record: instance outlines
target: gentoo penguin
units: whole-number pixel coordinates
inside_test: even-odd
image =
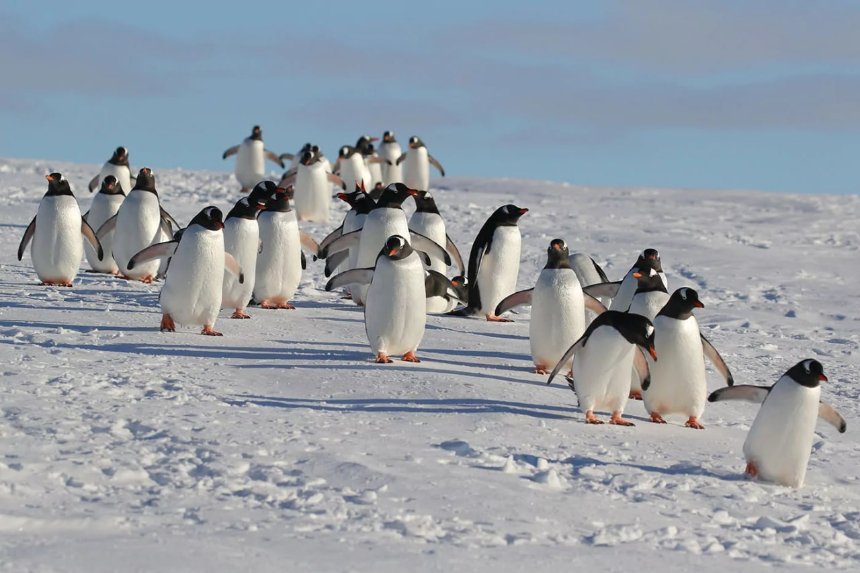
[[[585,330],[585,308],[599,314],[607,310],[601,302],[583,292],[578,279],[569,262],[569,250],[563,239],[554,239],[547,250],[547,262],[540,274],[534,288],[515,293],[502,300],[496,308],[494,314],[500,316],[509,309],[521,304],[531,304],[532,308],[529,332],[531,352],[537,374],[547,374],[569,347],[581,337]]]
[[[403,360],[409,362],[420,362],[415,353],[424,333],[426,320],[425,303],[425,274],[420,257],[403,236],[393,235],[386,239],[373,268],[355,268],[335,276],[327,283],[325,290],[329,291],[335,288],[352,284],[367,285],[365,309],[365,321],[366,333],[377,363],[392,363],[391,355],[401,355]]]
[[[584,288],[591,285],[609,282],[608,277],[598,263],[591,257],[583,253],[578,252],[570,255],[570,266],[576,274],[581,286]]]
[[[469,305],[452,313],[461,316],[481,314],[491,321],[508,322],[509,320],[496,315],[494,311],[503,298],[514,292],[520,263],[521,235],[517,224],[520,217],[529,211],[512,204],[508,204],[497,209],[482,226],[471,248],[467,275],[469,294]]]
[[[338,158],[333,168],[334,173],[338,175],[346,186],[359,185],[363,183],[366,188],[372,188],[372,180],[371,175],[364,158],[358,150],[350,146],[342,146],[339,151]]]
[[[67,180],[58,172],[47,175],[48,189],[39,204],[37,213],[27,227],[18,248],[18,261],[22,259],[28,243],[32,240],[31,258],[37,275],[43,285],[50,285],[71,287],[81,262],[83,247],[80,237],[82,233],[95,249],[99,261],[103,259],[102,247],[90,225],[82,218],[79,206]]]
[[[586,422],[592,424],[604,423],[593,415],[596,409],[611,411],[610,424],[633,426],[632,422],[623,419],[623,412],[628,398],[630,382],[630,373],[634,368],[645,385],[649,377],[646,359],[637,346],[647,350],[653,360],[657,359],[653,339],[653,327],[651,321],[642,316],[614,311],[606,311],[598,316],[588,327],[582,337],[567,350],[551,372],[547,384],[551,383],[556,374],[573,359],[572,379],[568,378],[569,385],[577,395],[580,407],[585,412]]]
[[[244,139],[241,144],[231,147],[222,154],[222,160],[237,153],[234,173],[237,180],[240,184],[243,192],[247,192],[265,176],[265,159],[269,159],[284,169],[284,162],[275,154],[264,147],[261,128],[255,125],[250,136]]]
[[[131,181],[132,177],[130,171],[128,150],[121,146],[116,148],[111,157],[103,166],[100,171],[89,183],[88,188],[91,193],[98,189],[107,176],[113,176],[123,193],[129,192],[132,188]]]
[[[382,181],[383,187],[396,182],[402,182],[403,180],[401,164],[398,161],[402,154],[402,150],[400,144],[396,141],[395,134],[391,131],[385,131],[383,135],[381,144],[379,145],[378,156],[388,161],[380,165],[382,172]]]
[[[346,214],[341,225],[329,234],[320,244],[320,250],[327,249],[332,242],[343,235],[361,229],[368,214],[375,204],[373,200],[368,196],[363,187],[357,185],[355,190],[350,193],[338,193],[337,197],[349,205],[350,209]],[[358,250],[357,246],[333,254],[327,257],[324,274],[327,278],[336,272],[341,272],[354,268],[357,258]]]
[[[227,215],[224,224],[224,250],[234,257],[245,275],[242,283],[232,272],[225,272],[223,278],[221,307],[235,309],[230,318],[239,319],[251,318],[244,310],[251,298],[254,288],[257,258],[260,245],[260,236],[257,218],[268,202],[265,197],[255,197],[253,203],[250,195],[239,200]]]
[[[97,230],[109,219],[117,213],[126,195],[114,176],[109,174],[103,179],[98,193],[93,197],[90,208],[83,217],[92,228]],[[96,250],[87,243],[84,244],[85,254],[91,268],[94,272],[116,274],[120,271],[113,257],[112,247],[113,243],[113,233],[108,233],[101,241],[104,257],[100,259]]]
[[[651,377],[649,385],[642,388],[645,408],[654,423],[664,423],[663,414],[682,414],[687,416],[686,428],[705,429],[699,420],[704,410],[707,388],[704,357],[708,357],[730,386],[734,384],[732,375],[723,359],[713,346],[701,333],[692,309],[705,307],[694,289],[685,287],[676,290],[654,319],[654,346],[660,360],[649,364]]]
[[[652,268],[657,272],[664,284],[664,288],[668,289],[668,283],[662,268],[660,256],[656,249],[648,248],[641,253],[634,264],[621,281],[606,283],[593,284],[586,288],[586,292],[595,296],[613,298],[609,309],[623,311],[630,307],[631,301],[637,289],[638,279],[634,277],[634,273]]]
[[[242,271],[235,259],[224,250],[222,213],[217,207],[209,206],[197,214],[177,239],[149,246],[131,258],[129,268],[152,259],[168,257],[173,259],[170,271],[167,275],[159,298],[163,313],[160,328],[162,332],[175,332],[176,324],[202,326],[203,335],[222,336],[220,332],[214,331],[214,324],[221,306],[223,276],[226,269],[235,275],[240,283],[244,280]]]
[[[126,278],[151,283],[159,268],[159,260],[152,260],[138,264],[133,269],[126,266],[131,257],[145,248],[161,241],[162,237],[173,237],[172,226],[179,227],[175,220],[161,207],[155,184],[155,177],[149,168],[144,167],[140,170],[134,187],[121,205],[116,215],[107,220],[97,231],[100,240],[114,231],[113,252],[120,274]]]
[[[814,359],[805,359],[791,368],[770,387],[762,386],[741,385],[719,389],[708,396],[708,401],[743,400],[762,404],[746,438],[743,449],[747,463],[745,474],[752,478],[758,478],[791,487],[799,487],[803,485],[812,445],[816,419],[820,417],[844,434],[847,423],[833,407],[820,400],[820,383],[827,381],[822,365]]]
[[[298,164],[304,152],[312,150],[312,145],[310,142],[306,142],[300,149],[297,153],[282,153],[279,157],[280,161],[289,160],[290,162],[290,169],[294,169]]]
[[[461,255],[455,244],[447,233],[445,223],[439,212],[438,208],[432,195],[426,191],[419,190],[413,197],[417,208],[410,218],[408,224],[409,230],[427,237],[439,245],[444,245],[452,260],[459,270],[460,276],[466,272]],[[427,299],[427,313],[441,313],[451,311],[449,299],[434,296]],[[445,261],[437,257],[431,257],[431,263],[428,268],[444,275],[447,267]]]
[[[409,140],[407,152],[401,155],[397,160],[397,164],[405,163],[403,168],[405,184],[410,187],[421,190],[427,190],[429,187],[429,165],[432,164],[440,173],[444,178],[445,172],[441,164],[428,151],[423,141],[417,136],[412,136]]]
[[[633,273],[632,277],[637,280],[637,286],[627,311],[634,314],[638,314],[652,320],[670,299],[665,284],[661,276],[654,268],[644,264],[641,269]]]
[[[326,171],[324,165],[312,151],[304,152],[296,169],[294,202],[296,214],[299,220],[304,220],[322,222],[328,222],[331,202],[331,182],[342,186],[343,182],[340,178]],[[281,185],[285,185],[282,180]]]

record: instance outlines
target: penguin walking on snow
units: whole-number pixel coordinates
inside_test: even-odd
[[[346,186],[357,185],[364,185],[365,188],[372,188],[372,177],[364,157],[358,150],[351,146],[345,145],[340,148],[338,157],[333,168],[333,172],[338,175]]]
[[[284,163],[276,154],[265,148],[260,127],[255,125],[250,136],[244,139],[241,144],[228,148],[222,155],[222,159],[237,154],[234,173],[237,180],[241,186],[241,192],[247,192],[255,185],[265,177],[265,158],[284,168]]]
[[[98,229],[109,219],[116,214],[125,198],[125,193],[113,175],[108,175],[103,179],[98,193],[93,197],[90,208],[83,217],[92,229]],[[113,256],[113,231],[101,239],[101,243],[104,257],[100,259],[97,252],[88,242],[84,244],[85,254],[92,270],[99,273],[118,274],[119,270]]]
[[[529,329],[531,352],[537,374],[547,374],[552,366],[557,364],[567,349],[581,337],[585,330],[585,308],[599,315],[607,310],[602,303],[589,295],[584,294],[577,277],[570,265],[568,247],[562,239],[554,239],[548,248],[546,265],[540,273],[535,287],[509,295],[498,304],[494,315],[500,316],[509,309],[521,304],[531,304],[532,308]]]
[[[390,131],[385,131],[378,149],[378,156],[388,161],[380,165],[382,173],[382,183],[383,187],[387,186],[392,183],[403,182],[402,168],[398,160],[402,154],[402,149],[400,145],[396,140],[394,132]]]
[[[596,261],[591,257],[583,253],[578,252],[570,255],[570,266],[575,272],[580,283],[583,288],[597,284],[609,282],[608,278],[604,271]]]
[[[469,302],[467,307],[449,313],[458,316],[469,316],[475,314],[483,314],[488,321],[509,322],[510,320],[498,316],[495,311],[501,300],[515,291],[519,269],[521,248],[521,236],[517,221],[529,210],[512,204],[508,204],[497,209],[482,226],[471,248],[468,268],[467,281]]]
[[[309,150],[302,153],[300,160],[295,170],[291,169],[286,172],[278,185],[282,187],[294,186],[294,206],[297,218],[303,220],[322,222],[328,222],[331,202],[331,182],[343,187],[343,181],[337,176],[327,171],[324,164],[319,157]]]
[[[820,384],[828,380],[823,371],[823,367],[817,360],[805,359],[791,368],[770,387],[764,386],[738,385],[717,390],[708,397],[708,401],[741,400],[762,403],[748,434],[743,449],[747,464],[745,472],[750,478],[759,478],[786,486],[800,488],[803,484],[811,451],[816,421],[820,417],[843,433],[846,429],[846,423],[842,416],[831,406],[820,400],[821,391]]]
[[[368,214],[373,208],[375,203],[361,186],[357,186],[352,193],[338,193],[337,197],[349,205],[350,209],[345,215],[341,225],[329,234],[320,244],[320,251],[325,250],[335,240],[344,235],[361,229]],[[357,260],[358,246],[334,253],[327,257],[324,273],[327,278],[337,272],[342,272],[354,268]],[[353,297],[350,292],[349,298]]]
[[[24,252],[32,239],[31,256],[36,273],[43,285],[63,286],[70,287],[79,269],[84,247],[79,235],[83,234],[93,247],[99,260],[103,259],[103,249],[93,230],[81,214],[79,206],[67,180],[59,173],[52,173],[45,177],[48,181],[48,190],[40,201],[36,215],[28,225],[20,243],[17,254],[19,262],[23,257]]]
[[[103,166],[100,171],[88,184],[88,188],[91,193],[100,187],[106,177],[113,176],[122,193],[128,193],[132,187],[131,181],[133,178],[131,174],[129,162],[129,154],[127,148],[121,146],[116,148],[111,157]]]
[[[556,374],[573,359],[572,378],[568,378],[569,385],[577,396],[581,410],[585,411],[586,422],[590,424],[603,424],[593,413],[597,409],[611,411],[610,424],[630,426],[635,424],[622,418],[629,393],[630,373],[634,368],[646,385],[649,376],[647,360],[638,347],[646,350],[653,359],[657,359],[654,344],[652,323],[646,317],[610,310],[599,315],[588,327],[582,337],[567,350],[550,374],[547,384],[551,383]]]
[[[259,227],[257,218],[267,204],[266,198],[255,196],[253,200],[250,195],[239,200],[228,214],[224,222],[224,248],[237,262],[244,272],[243,281],[228,269],[223,275],[221,307],[235,309],[230,318],[237,319],[247,319],[251,317],[244,310],[251,299],[255,283],[256,264],[260,243]]]
[[[652,422],[665,424],[664,414],[682,414],[687,416],[686,428],[705,429],[700,421],[705,405],[707,387],[704,357],[708,357],[730,386],[734,384],[732,375],[724,360],[713,346],[701,333],[693,309],[705,307],[694,289],[685,287],[676,290],[654,320],[654,347],[661,360],[649,363],[650,373],[650,384],[642,386],[644,405]]]
[[[409,139],[407,152],[401,155],[396,162],[397,164],[404,163],[403,169],[404,179],[404,183],[409,187],[421,190],[425,190],[429,189],[429,166],[432,164],[440,173],[444,178],[445,174],[444,169],[439,161],[430,155],[423,141],[417,136],[413,136]]]
[[[222,213],[217,207],[209,206],[198,213],[177,239],[156,244],[144,249],[131,258],[127,266],[133,269],[137,263],[168,257],[173,259],[159,298],[163,313],[160,328],[161,332],[175,332],[176,324],[202,326],[202,335],[221,336],[220,332],[214,331],[214,324],[221,307],[223,275],[226,269],[237,277],[240,284],[244,279],[242,270],[234,258],[224,250]]]

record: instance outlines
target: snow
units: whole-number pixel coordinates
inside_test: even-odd
[[[667,570],[860,568],[860,448],[855,437],[858,417],[860,197],[721,191],[587,188],[550,182],[448,178],[434,180],[433,193],[462,253],[493,208],[510,201],[531,210],[521,221],[523,252],[518,288],[533,286],[550,240],[561,236],[571,248],[591,254],[617,280],[646,246],[659,249],[671,288],[694,287],[707,307],[696,312],[703,331],[727,361],[738,383],[770,384],[801,358],[818,358],[830,379],[822,393],[849,421],[846,435],[819,422],[805,487],[796,490],[745,480],[741,446],[758,406],[734,402],[707,406],[703,432],[683,428],[679,417],[662,426],[648,423],[640,401],[627,404],[634,428],[585,425],[571,390],[531,373],[527,307],[509,324],[431,315],[416,364],[373,365],[360,309],[323,290],[322,263],[311,263],[295,298],[296,311],[250,310],[253,320],[230,320],[225,310],[216,325],[224,338],[202,337],[194,328],[159,334],[158,284],[147,285],[81,272],[73,289],[39,287],[28,256],[17,262],[16,247],[46,188],[43,175],[59,169],[71,182],[84,211],[92,199],[85,186],[99,166],[0,158],[0,268],[0,368],[5,386],[0,403],[0,571],[217,570],[376,571],[428,570],[513,571],[551,567],[633,570],[645,563]],[[228,173],[155,170],[163,205],[183,223],[209,203],[229,210],[239,187]],[[303,224],[319,241],[340,220],[345,206],[338,205],[329,225]],[[710,389],[720,387],[720,376],[709,368]]]

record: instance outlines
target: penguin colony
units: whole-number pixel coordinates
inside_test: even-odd
[[[621,281],[611,281],[592,257],[571,251],[562,238],[550,241],[545,264],[532,289],[515,292],[522,248],[518,222],[529,210],[509,203],[495,210],[476,234],[466,266],[429,189],[430,166],[446,174],[419,136],[410,137],[405,153],[391,131],[386,131],[377,151],[374,137],[361,136],[354,146],[343,145],[333,166],[318,147],[307,142],[297,153],[277,155],[265,147],[260,126],[254,126],[250,136],[224,152],[223,159],[235,155],[235,176],[243,193],[225,216],[217,206],[204,207],[184,228],[161,206],[154,173],[147,167],[133,175],[126,147],[118,147],[87,187],[94,196],[90,210],[82,215],[68,181],[59,173],[47,174],[48,188],[19,245],[19,261],[30,244],[33,267],[42,285],[72,287],[84,253],[92,271],[148,283],[163,278],[161,332],[174,332],[178,325],[200,326],[204,335],[221,336],[214,328],[220,309],[230,309],[232,319],[248,319],[247,307],[252,303],[263,309],[288,309],[309,260],[325,259],[326,290],[344,289],[344,297],[364,307],[366,335],[377,364],[391,363],[396,356],[407,362],[420,362],[418,355],[428,313],[484,317],[487,321],[506,322],[505,313],[520,305],[532,305],[529,339],[536,374],[548,374],[548,385],[562,372],[589,424],[604,424],[597,412],[608,412],[610,425],[633,426],[623,415],[629,399],[641,400],[652,423],[666,424],[665,416],[686,416],[685,427],[701,429],[706,402],[741,400],[762,404],[743,445],[747,476],[797,488],[803,485],[817,419],[821,418],[844,433],[846,420],[821,398],[821,383],[828,381],[820,362],[807,358],[789,369],[770,386],[736,385],[727,363],[700,331],[693,310],[705,307],[696,291],[685,286],[670,293],[658,251],[645,248]],[[299,221],[328,221],[333,185],[343,190],[335,196],[351,206],[341,224],[319,243],[299,228]],[[705,357],[724,378],[727,386],[707,395]],[[286,169],[278,184],[265,178],[266,159]],[[407,221],[402,205],[412,198],[415,212]]]

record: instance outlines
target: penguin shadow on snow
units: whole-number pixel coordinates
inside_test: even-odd
[[[505,334],[498,332],[489,332],[478,330],[456,329],[434,324],[428,322],[425,328],[429,330],[440,330],[454,333],[476,335],[507,340],[528,341],[528,335]],[[461,323],[469,324],[464,321],[474,321],[480,324],[479,319],[472,318],[452,317],[446,317]],[[502,325],[503,329],[506,326]],[[494,325],[499,323],[492,323]]]
[[[46,330],[51,329],[61,329],[84,334],[88,334],[94,331],[116,331],[120,332],[129,331],[151,331],[152,327],[115,326],[107,325],[78,325],[66,323],[58,323],[30,321],[0,320],[0,327],[33,327]],[[52,344],[53,347],[61,348],[65,346],[71,348],[87,348],[95,350],[110,350],[110,345],[101,346],[93,345],[76,345]],[[138,346],[136,345],[122,344],[124,353]],[[20,344],[20,342],[9,341],[9,343]],[[53,308],[50,310],[57,310]]]

